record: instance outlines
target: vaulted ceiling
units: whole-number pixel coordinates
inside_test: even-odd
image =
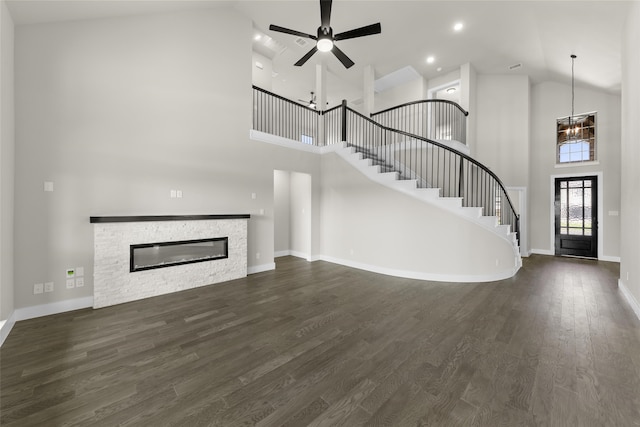
[[[377,22],[382,24],[382,34],[338,42],[339,47],[355,61],[355,66],[346,70],[333,55],[318,53],[301,68],[292,65],[313,46],[299,46],[295,41],[296,37],[267,30],[272,23],[314,35],[320,21],[319,1],[315,0],[277,1],[266,0],[252,1],[126,1],[77,0],[73,1],[12,1],[8,3],[16,24],[81,19],[186,9],[231,6],[252,19],[255,31],[268,35],[286,48],[273,58],[273,68],[278,74],[279,84],[299,88],[296,97],[305,97],[314,86],[315,64],[324,62],[329,72],[330,84],[342,85],[344,90],[361,90],[365,65],[373,65],[377,78],[410,65],[427,79],[432,79],[458,68],[469,61],[480,74],[528,74],[533,83],[548,80],[570,83],[571,67],[570,53],[578,55],[575,66],[576,84],[619,94],[621,78],[621,36],[629,1],[436,1],[334,0],[331,25],[336,33]],[[452,28],[458,21],[465,26],[460,32]],[[427,56],[434,56],[434,63],[426,63]],[[514,71],[508,68],[515,64],[523,64]]]

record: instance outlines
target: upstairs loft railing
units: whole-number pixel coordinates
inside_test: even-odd
[[[423,100],[407,103],[371,114],[371,118],[378,123],[389,128],[402,131],[436,141],[457,141],[466,145],[466,118],[469,113],[453,101],[441,100]]]
[[[418,135],[385,126],[347,107],[346,101],[336,107],[320,112],[284,98],[254,86],[254,129],[260,131],[318,146],[330,145],[345,142],[385,170],[399,173],[400,179],[417,181],[418,188],[439,188],[442,197],[461,197],[463,207],[482,207],[482,215],[497,217],[500,225],[511,225],[511,230],[519,234],[519,218],[501,181],[493,172],[476,160],[437,141]]]
[[[253,85],[253,129],[259,131],[298,141],[307,144],[319,146],[324,145],[320,140],[320,112]]]

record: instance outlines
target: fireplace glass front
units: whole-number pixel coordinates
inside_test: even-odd
[[[202,262],[219,259],[228,258],[228,237],[219,237],[205,239],[180,241],[151,243],[130,245],[130,272],[134,272],[192,263]]]

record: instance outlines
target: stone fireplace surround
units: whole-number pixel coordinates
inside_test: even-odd
[[[122,216],[113,216],[91,217],[90,222],[94,224],[94,308],[99,308],[240,278],[247,276],[247,221],[251,216],[247,214],[231,215]],[[169,241],[194,240],[210,237],[228,237],[228,258],[142,271],[130,272],[130,245]]]

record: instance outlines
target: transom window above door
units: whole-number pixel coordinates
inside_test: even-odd
[[[585,114],[561,118],[557,119],[556,164],[566,164],[588,162],[596,161],[596,113]]]

